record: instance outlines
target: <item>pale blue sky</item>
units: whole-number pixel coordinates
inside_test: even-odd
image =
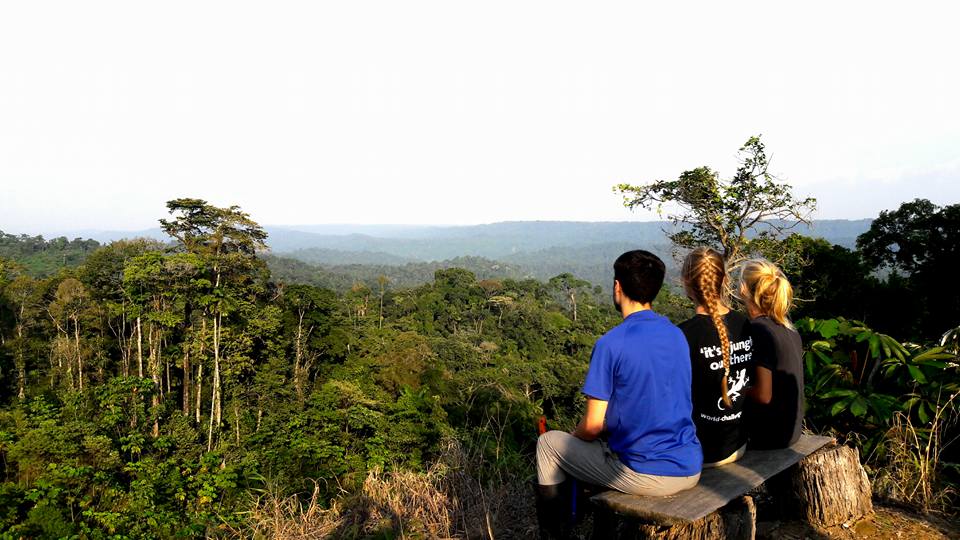
[[[862,218],[920,196],[945,204],[960,202],[960,90],[958,9],[953,2],[662,2],[417,2],[22,2],[0,1],[0,229],[12,232],[47,232],[72,229],[139,229],[154,226],[168,198],[198,196],[220,205],[238,204],[264,224],[349,223],[428,223],[459,224],[538,219],[585,220],[652,219],[652,215],[627,213],[611,190],[613,184],[666,178],[702,164],[733,173],[735,149],[751,134],[762,133],[774,158],[773,169],[795,186],[797,193],[820,198],[819,218]]]

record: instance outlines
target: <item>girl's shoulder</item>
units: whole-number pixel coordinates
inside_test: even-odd
[[[802,346],[802,341],[798,332],[794,329],[780,324],[768,316],[761,316],[749,320],[750,333],[754,337],[781,344],[790,344],[795,347]]]
[[[784,328],[771,318],[765,315],[762,315],[749,319],[749,323],[753,329],[762,331],[773,332],[780,328]]]
[[[677,327],[686,333],[688,331],[702,324],[704,319],[709,319],[709,317],[703,315],[695,314],[692,317],[677,324]]]

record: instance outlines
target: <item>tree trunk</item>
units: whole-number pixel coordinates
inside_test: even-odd
[[[216,425],[218,431],[221,423],[220,384],[219,340],[220,322],[220,315],[218,314],[213,317],[213,340],[214,368],[211,401],[211,407],[208,431],[208,451],[212,450],[214,427]]]
[[[202,326],[200,335],[198,357],[198,373],[197,377],[195,406],[196,422],[199,426],[201,421],[202,411],[202,385],[203,359],[205,351],[205,343],[207,324],[206,318],[204,317],[201,322]]]
[[[21,350],[19,353],[19,357],[17,362],[18,378],[18,399],[23,400],[25,399],[26,371],[24,358]]]
[[[170,363],[168,357],[164,357],[165,374],[166,380],[165,387],[166,385],[166,393],[169,394],[171,393],[171,388],[170,367]]]
[[[594,516],[594,529],[592,538],[597,539],[633,540],[638,539],[677,540],[754,540],[756,532],[756,508],[751,496],[744,496],[731,502],[724,507],[693,523],[669,526],[645,524],[632,519],[621,517],[606,507],[598,509]]]
[[[183,364],[182,399],[182,410],[184,415],[188,417],[191,415],[191,374],[189,342],[185,339],[183,346],[184,352]]]
[[[303,356],[303,320],[305,313],[303,309],[299,309],[299,313],[297,333],[295,345],[295,362],[293,374],[293,380],[296,393],[300,402],[303,402],[302,382],[300,379],[300,374]]]
[[[148,368],[151,378],[155,386],[155,395],[154,400],[156,400],[156,392],[162,393],[162,385],[159,379],[158,335],[154,323],[148,323],[147,328],[148,362]]]
[[[80,329],[79,318],[74,318],[75,347],[77,358],[79,392],[83,393],[83,370],[82,353],[80,345]]]
[[[222,422],[222,387],[220,363],[220,340],[222,324],[222,315],[218,313],[215,319],[214,336],[214,360],[215,365],[213,386],[214,390],[216,415],[215,420],[218,429]]]
[[[124,301],[121,308],[120,323],[119,329],[115,329],[111,323],[111,329],[117,337],[119,350],[121,354],[121,363],[122,373],[124,377],[129,376],[129,362],[130,358],[129,343],[126,333],[126,306]],[[110,320],[108,315],[108,321]]]
[[[235,439],[238,446],[240,442],[240,433],[239,412],[239,408],[235,397],[234,402],[235,424]]]
[[[159,428],[157,414],[159,407],[159,401],[163,391],[162,383],[159,379],[160,375],[159,370],[159,336],[154,324],[150,323],[147,327],[148,343],[149,354],[148,361],[150,374],[155,387],[151,397],[152,415],[154,415],[154,422],[152,428],[152,435],[155,439],[159,434]]]
[[[201,362],[198,366],[198,372],[196,381],[195,418],[195,422],[199,425],[201,421],[201,406],[202,384],[202,378],[203,366]]]
[[[143,366],[142,343],[142,339],[141,318],[139,315],[136,320],[137,342],[138,375],[138,377],[143,378]]]
[[[816,526],[824,528],[839,525],[862,517],[872,512],[872,488],[866,473],[860,463],[858,450],[847,446],[827,445],[767,482],[767,491],[775,496],[779,509],[784,516],[801,518]]]
[[[211,405],[208,426],[208,451],[212,451],[213,439],[214,423],[215,415],[217,418],[217,425],[219,430],[219,416],[216,412],[217,406],[219,378],[219,353],[218,330],[218,313],[214,310],[213,317],[213,340],[214,368],[211,398]],[[215,267],[216,277],[214,291],[219,287],[220,279],[220,274]]]
[[[216,400],[216,386],[215,382],[214,382],[211,399],[211,408],[209,416],[208,429],[208,451],[212,450],[213,437],[214,415],[214,411]],[[216,370],[215,372],[215,376],[216,378]]]
[[[17,333],[17,345],[16,366],[18,374],[18,398],[21,400],[25,399],[26,372],[25,361],[23,329],[23,323],[18,323],[16,327]],[[23,318],[23,310],[21,310],[20,318],[21,322]]]

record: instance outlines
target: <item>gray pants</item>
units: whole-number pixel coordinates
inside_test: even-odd
[[[694,487],[699,480],[701,474],[683,477],[661,476],[638,473],[623,464],[604,442],[600,441],[587,442],[561,431],[549,431],[539,437],[537,445],[537,459],[538,481],[540,485],[555,485],[563,482],[568,474],[584,482],[607,487],[629,494],[653,496],[666,496]]]

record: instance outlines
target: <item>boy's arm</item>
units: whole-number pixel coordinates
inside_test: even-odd
[[[604,430],[605,417],[608,401],[588,397],[585,415],[578,425],[570,434],[585,441],[592,441],[597,439]]]

